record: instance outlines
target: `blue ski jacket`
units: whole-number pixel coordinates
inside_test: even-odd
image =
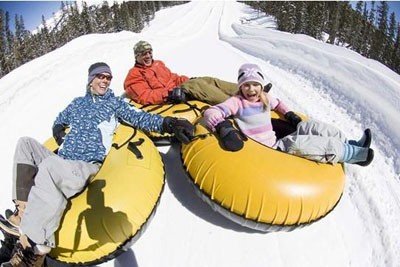
[[[138,109],[128,103],[121,97],[116,97],[110,88],[104,96],[90,94],[88,90],[85,96],[76,98],[58,115],[52,127],[58,124],[70,128],[69,133],[64,137],[64,141],[59,148],[58,155],[65,159],[74,160],[82,160],[88,162],[102,162],[111,148],[113,135],[118,124],[118,118],[134,127],[147,131],[162,132],[162,127],[163,117],[156,114],[151,114]]]

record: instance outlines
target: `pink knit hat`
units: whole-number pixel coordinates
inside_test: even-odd
[[[258,65],[254,64],[247,63],[242,65],[239,69],[238,74],[238,87],[239,87],[246,82],[256,82],[260,83],[263,88],[265,85],[264,75],[262,71]]]

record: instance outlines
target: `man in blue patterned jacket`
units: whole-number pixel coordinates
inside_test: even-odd
[[[111,148],[113,134],[117,126],[119,119],[137,128],[147,131],[176,134],[177,140],[188,143],[193,136],[194,128],[192,124],[186,120],[152,114],[136,109],[120,97],[116,97],[109,87],[112,77],[111,69],[107,64],[101,62],[91,65],[89,69],[87,91],[85,96],[76,98],[57,117],[53,126],[53,135],[60,146],[57,155],[50,151],[34,139],[27,137],[21,138],[17,145],[14,160],[13,200],[17,207],[15,213],[9,217],[8,221],[0,220],[0,226],[9,233],[20,237],[10,261],[1,266],[42,266],[46,255],[55,244],[54,233],[58,227],[68,199],[83,189],[89,177],[97,173],[103,161]],[[65,134],[65,127],[70,127],[69,133]]]

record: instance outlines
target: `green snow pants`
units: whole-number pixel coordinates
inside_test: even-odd
[[[211,105],[219,104],[224,101],[238,92],[238,88],[236,83],[227,82],[213,77],[198,77],[189,80],[183,83],[180,87],[184,88],[189,92],[191,96],[198,100],[203,101]]]

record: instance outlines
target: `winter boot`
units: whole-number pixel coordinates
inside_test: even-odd
[[[0,216],[0,227],[1,229],[4,233],[12,235],[17,237],[20,235],[19,231],[19,227],[17,227],[12,224],[6,219],[1,215]]]
[[[11,259],[13,250],[18,239],[18,238],[12,235],[4,234],[4,241],[2,240],[0,240],[1,244],[0,253],[0,263],[3,263],[8,261]]]
[[[47,254],[37,254],[30,243],[31,243],[25,235],[20,238],[20,241],[16,243],[15,248],[13,255],[9,261],[2,264],[1,267],[43,267],[46,255]]]
[[[27,203],[26,201],[14,200],[16,207],[16,208],[13,214],[10,215],[7,219],[13,226],[18,227],[19,227],[23,214],[26,208]],[[6,216],[7,218],[7,213]]]
[[[7,220],[8,218],[16,213],[17,213],[17,209],[16,208],[13,212],[11,209],[6,209],[5,214]]]
[[[353,140],[349,140],[349,142],[348,143],[352,145],[361,147],[368,148],[370,147],[371,143],[372,136],[371,131],[368,127],[364,132],[364,133],[360,140],[357,141]]]
[[[371,148],[361,147],[345,143],[344,146],[344,152],[342,158],[338,161],[341,162],[355,164],[362,166],[368,166],[372,161],[374,157],[374,152]]]
[[[19,227],[24,211],[25,211],[27,202],[18,200],[14,200],[16,207],[15,211],[13,212],[10,210],[6,210],[6,221],[0,214],[0,228],[1,228],[8,233],[17,236],[19,236]]]

